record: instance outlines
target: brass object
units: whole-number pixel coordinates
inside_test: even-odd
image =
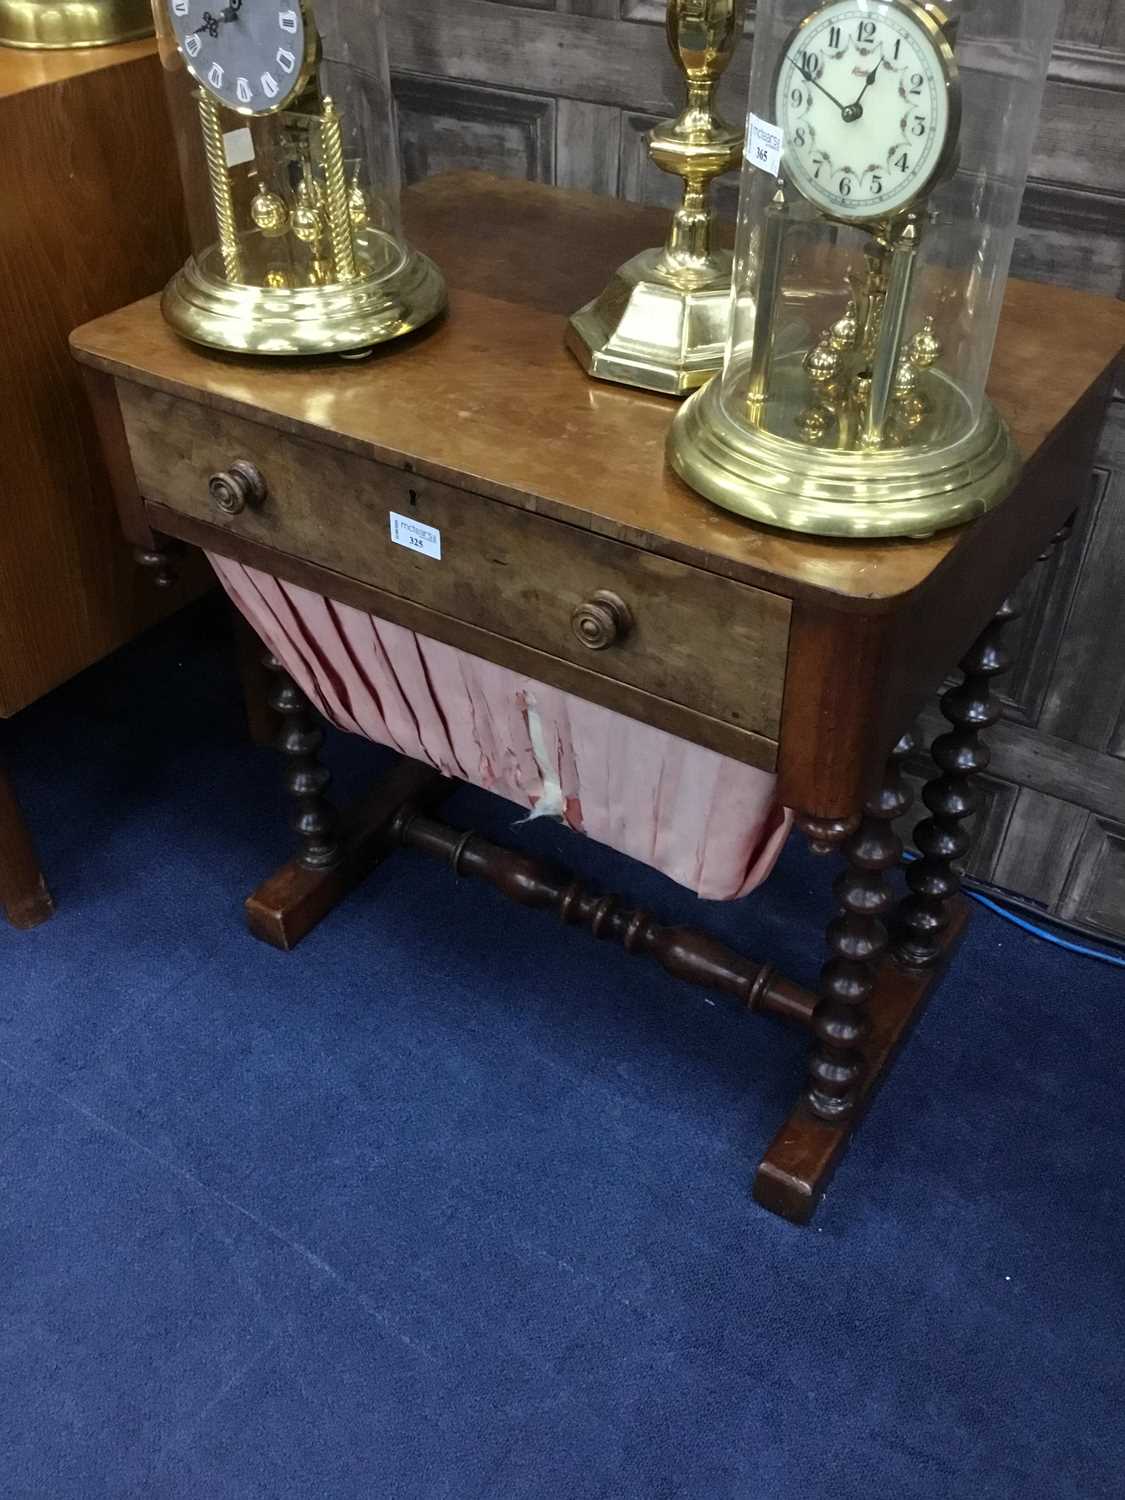
[[[196,102],[204,143],[209,184],[219,238],[219,248],[224,278],[231,283],[237,283],[242,278],[242,264],[237,233],[232,191],[219,112],[215,99],[206,89],[198,89],[196,93]]]
[[[747,402],[752,414],[763,401],[767,388],[775,330],[776,315],[780,294],[783,259],[788,218],[788,208],[784,184],[780,179],[773,197],[766,211],[764,242],[761,249],[754,334]]]
[[[35,50],[59,50],[97,47],[150,36],[154,29],[151,7],[147,0],[0,0],[0,45]]]
[[[289,225],[289,210],[283,198],[268,188],[260,177],[258,190],[251,204],[251,219],[266,237],[277,237],[285,233]]]
[[[579,642],[591,650],[603,650],[623,639],[631,630],[633,622],[631,612],[620,596],[610,590],[597,590],[589,600],[575,608],[571,617],[572,629]]]
[[[342,283],[353,283],[358,277],[348,197],[349,192],[344,165],[340,118],[331,97],[325,96],[321,116],[321,142],[325,179],[325,204],[336,279]]]
[[[954,414],[963,413],[964,396],[951,380],[937,372],[929,372],[930,407],[924,414],[924,428],[936,437],[924,447],[889,447],[875,452],[843,443],[837,448],[810,447],[759,425],[735,426],[725,419],[718,380],[695,394],[675,415],[667,452],[672,467],[690,486],[725,508],[759,522],[818,535],[871,538],[903,536],[923,537],[982,515],[1009,493],[1019,475],[1020,459],[1007,427],[987,402],[976,426],[957,441],[943,445],[939,435],[954,428]],[[800,360],[778,361],[793,396],[791,423],[797,423],[808,404],[808,380]],[[783,392],[778,404],[789,405]]]
[[[688,101],[682,115],[655,128],[649,143],[650,158],[662,169],[683,179],[683,197],[663,249],[648,249],[621,266],[601,296],[571,316],[565,342],[591,376],[668,394],[682,395],[704,383],[722,365],[731,285],[732,256],[717,246],[717,222],[709,200],[713,180],[740,164],[743,132],[725,123],[715,111],[716,87],[734,53],[741,32],[744,0],[667,0],[666,29],[670,49],[687,82]]]
[[[321,198],[313,181],[310,164],[305,161],[303,175],[296,192],[296,202],[290,221],[292,232],[301,243],[314,244],[323,236],[324,228]]]
[[[894,396],[897,400],[909,395],[916,389],[918,382],[918,371],[911,361],[904,356],[900,359],[894,379],[893,392]]]
[[[924,320],[922,328],[913,335],[906,348],[906,356],[913,365],[922,369],[928,369],[937,362],[943,352],[943,346],[935,331],[935,319],[928,315]]]
[[[348,194],[348,212],[352,226],[357,229],[365,227],[370,215],[370,207],[367,196],[359,182],[359,174],[357,166]]]
[[[365,349],[423,326],[443,309],[446,299],[444,280],[434,263],[417,251],[399,251],[395,262],[388,267],[386,237],[376,235],[373,243],[362,234],[356,237],[361,266],[378,254],[381,275],[366,275],[346,286],[333,282],[329,262],[313,262],[326,272],[326,280],[303,286],[295,276],[293,286],[281,280],[287,273],[271,269],[262,273],[262,285],[230,284],[223,274],[217,246],[198,258],[193,256],[166,287],[161,308],[170,325],[184,336],[207,345],[236,352],[284,356],[350,352]]]
[[[191,57],[209,81],[194,94],[204,148],[218,242],[201,244],[165,289],[161,308],[169,324],[181,335],[214,348],[257,355],[356,355],[419,328],[444,310],[445,284],[433,262],[406,246],[395,226],[385,228],[361,179],[364,146],[355,144],[361,161],[349,170],[345,157],[348,127],[333,97],[320,93],[321,42],[307,0],[293,0],[287,9],[261,16],[262,27],[278,26],[294,38],[292,53],[283,45],[277,52],[278,77],[263,71],[261,85],[224,69],[219,59],[193,46],[198,29],[180,9],[173,31],[185,65],[168,76],[183,78]],[[276,43],[255,23],[240,39],[230,28],[241,11],[219,16],[213,46],[232,41],[227,63],[265,36],[271,50]],[[247,116],[256,120],[248,156],[239,142],[236,167],[228,166],[227,132],[244,131]]]
[[[830,408],[825,405],[820,405],[807,408],[801,412],[796,420],[797,429],[803,439],[812,444],[820,443],[828,432],[835,418]]]
[[[833,325],[828,335],[828,341],[832,349],[840,353],[849,352],[855,348],[858,337],[858,313],[856,304],[854,300],[849,303],[845,315]]]
[[[867,448],[878,448],[884,439],[917,259],[922,221],[915,214],[908,214],[888,239],[890,246],[890,269],[881,306],[871,374],[871,392],[865,415],[862,440]]]
[[[722,380],[693,395],[674,419],[668,442],[669,463],[689,485],[723,507],[768,524],[816,534],[859,537],[924,536],[979,515],[1007,495],[1019,471],[1018,455],[1007,429],[986,401],[980,413],[957,381],[938,367],[942,346],[931,317],[908,339],[908,323],[929,194],[956,166],[962,120],[959,69],[938,6],[902,0],[903,8],[933,50],[933,71],[945,84],[944,138],[912,195],[887,212],[858,201],[853,212],[828,205],[829,186],[799,177],[800,159],[786,154],[771,200],[758,221],[758,243],[749,256],[746,292],[752,295],[754,322],[746,341],[734,348]],[[808,223],[811,216],[830,226],[850,226],[866,234],[862,267],[847,272],[851,295],[843,316],[818,332],[796,313],[781,322],[785,298],[800,296],[784,282],[800,253],[788,254],[789,225]],[[784,68],[792,66],[803,30],[823,21],[825,6],[818,6],[797,26],[780,52],[772,93],[778,101]],[[817,81],[798,64],[807,81]]]
[[[842,366],[842,354],[827,340],[811,349],[805,359],[805,367],[812,382],[816,385],[828,385],[834,383],[839,377]]]
[[[246,460],[235,460],[228,469],[210,477],[208,488],[210,497],[216,508],[224,515],[233,517],[243,512],[247,507],[258,508],[265,503],[267,496],[267,485],[261,473],[254,464]]]

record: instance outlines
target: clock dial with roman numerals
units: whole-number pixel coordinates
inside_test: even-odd
[[[830,0],[795,29],[783,52],[776,80],[776,112],[785,140],[783,171],[800,193],[821,211],[834,218],[858,223],[891,217],[922,197],[949,163],[959,126],[959,74],[950,44],[939,22],[914,0]]]
[[[192,75],[227,108],[246,115],[270,114],[287,106],[307,81],[314,60],[315,38],[299,0],[167,0],[168,11],[179,48]]]

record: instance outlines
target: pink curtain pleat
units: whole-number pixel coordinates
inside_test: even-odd
[[[321,713],[341,729],[370,739],[511,800],[533,814],[560,815],[571,827],[663,872],[705,899],[728,900],[745,895],[768,877],[788,833],[792,817],[777,803],[776,777],[449,646],[214,554],[210,562],[234,603]]]

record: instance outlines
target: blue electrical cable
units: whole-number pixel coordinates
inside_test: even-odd
[[[1021,917],[988,897],[968,889],[965,894],[1000,917],[1027,932],[1058,947],[1082,956],[1096,959],[1114,966],[1125,968],[1125,956],[1084,946],[1063,938]],[[920,856],[907,850],[903,857],[913,861]]]
[[[1020,928],[1048,942],[1074,953],[1099,960],[1112,965],[1125,968],[1125,957],[1105,951],[1084,946],[1063,938],[1032,923],[978,892],[968,891],[970,897],[991,911]]]

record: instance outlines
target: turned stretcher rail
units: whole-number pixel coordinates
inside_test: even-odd
[[[619,941],[628,954],[649,954],[671,975],[683,981],[730,994],[750,1011],[774,1016],[801,1027],[810,1028],[817,998],[777,973],[772,965],[755,963],[702,932],[686,926],[667,927],[656,922],[648,912],[621,904],[619,897],[592,892],[570,874],[533,857],[497,846],[474,832],[459,830],[408,806],[400,809],[390,825],[391,840],[448,863],[457,875],[481,878],[517,904],[543,910],[554,910],[565,924],[587,927],[596,938]]]

